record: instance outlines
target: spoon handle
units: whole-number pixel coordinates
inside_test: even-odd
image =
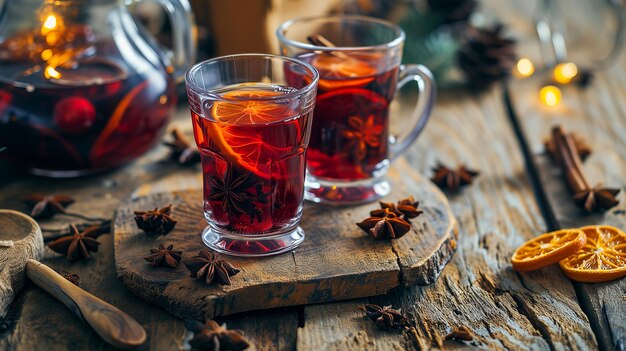
[[[34,283],[67,306],[72,312],[87,323],[108,343],[119,348],[135,348],[143,344],[146,339],[146,333],[143,327],[131,317],[117,308],[81,289],[64,278],[46,265],[35,260],[29,259],[26,264],[26,274]]]

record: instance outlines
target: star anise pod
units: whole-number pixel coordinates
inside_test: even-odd
[[[491,29],[480,29],[469,25],[465,31],[466,36],[464,42],[459,50],[458,57],[458,63],[464,74],[469,85],[479,90],[487,88],[493,83],[509,76],[516,63],[515,45],[515,41],[504,37],[502,33],[504,29],[503,25],[498,25]]]
[[[166,247],[160,243],[158,249],[150,249],[150,255],[143,258],[147,261],[153,266],[156,267],[165,266],[174,268],[178,266],[179,262],[180,262],[183,251],[177,251],[173,250],[173,245],[171,244]]]
[[[177,129],[173,129],[171,133],[172,139],[171,141],[165,141],[164,144],[170,148],[170,159],[182,165],[192,165],[197,163],[201,161],[201,157],[199,152],[196,146],[191,144],[184,136],[182,132]]]
[[[65,208],[75,201],[72,197],[65,195],[50,195],[46,196],[39,193],[34,193],[24,198],[23,200],[31,209],[30,215],[34,218],[42,219],[51,217],[59,213],[65,213]]]
[[[100,244],[96,239],[102,234],[99,226],[90,227],[81,232],[72,224],[70,224],[70,229],[72,234],[59,238],[49,243],[48,247],[57,253],[64,254],[68,260],[73,261],[90,257],[90,252],[97,252]]]
[[[379,202],[381,209],[371,211],[370,214],[373,217],[382,217],[386,216],[386,211],[383,210],[387,209],[393,213],[397,216],[401,216],[410,223],[410,219],[415,218],[422,214],[424,212],[418,208],[419,202],[415,201],[413,197],[411,196],[397,202],[397,204],[386,202],[381,201]]]
[[[352,116],[348,118],[348,126],[352,129],[347,129],[341,132],[343,137],[348,140],[347,147],[352,150],[354,155],[357,160],[364,160],[368,148],[376,148],[380,146],[380,136],[384,130],[383,125],[375,125],[374,115],[370,115],[365,122],[360,117]]]
[[[616,206],[619,202],[616,197],[621,190],[618,188],[604,188],[597,187],[579,192],[573,195],[573,199],[576,205],[589,213],[596,212],[602,212]]]
[[[440,163],[436,168],[433,168],[434,174],[431,180],[441,188],[443,189],[447,189],[454,192],[460,189],[461,187],[472,183],[474,177],[478,176],[479,172],[470,169],[462,165],[455,169],[451,169]]]
[[[185,321],[185,325],[188,330],[194,333],[193,338],[188,342],[194,349],[210,351],[230,350],[234,351],[245,350],[251,345],[243,336],[241,330],[227,330],[225,325],[221,326],[213,320],[209,320],[204,324],[194,320],[187,319]]]
[[[573,132],[568,134],[570,134],[573,140],[578,154],[581,160],[583,161],[592,153],[592,149],[583,137]],[[551,137],[545,140],[544,145],[546,151],[554,160],[558,159],[558,155],[555,141]]]
[[[70,273],[68,274],[64,274],[63,277],[67,280],[71,282],[73,284],[77,286],[79,286],[80,282],[80,277],[76,274]]]
[[[154,210],[144,211],[134,211],[135,217],[134,217],[137,227],[149,233],[165,234],[170,232],[176,226],[177,222],[171,215],[172,206],[171,204],[161,209],[155,208]]]
[[[462,326],[455,329],[447,335],[446,334],[445,340],[454,340],[467,341],[471,341],[475,338],[474,337],[471,331],[467,328],[468,327]]]
[[[230,285],[231,283],[230,277],[237,274],[241,271],[222,258],[217,254],[208,250],[201,250],[198,255],[193,257],[190,261],[184,262],[191,273],[191,277],[193,277],[204,280],[208,284],[215,282],[220,285]]]
[[[359,223],[356,224],[367,233],[371,235],[375,239],[396,239],[400,238],[410,231],[411,224],[401,217],[392,212],[388,209],[382,209],[386,213],[381,217],[370,217]]]
[[[238,213],[243,213],[247,212],[245,204],[248,200],[248,196],[244,190],[245,184],[249,173],[245,172],[235,177],[233,168],[230,164],[223,175],[215,179],[211,177],[204,177],[211,187],[211,192],[207,199],[209,200],[222,201],[222,211],[230,211]]]
[[[378,327],[382,329],[389,329],[403,326],[407,325],[409,321],[407,317],[402,314],[400,309],[396,310],[391,308],[391,306],[386,306],[382,307],[374,304],[366,304],[360,308],[365,311],[366,316],[370,319],[375,322]]]

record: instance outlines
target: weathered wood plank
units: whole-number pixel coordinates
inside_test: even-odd
[[[337,340],[325,349],[338,350],[348,344],[359,350],[423,349],[459,346],[457,342],[442,340],[455,327],[466,326],[476,335],[476,346],[489,349],[595,349],[597,345],[587,318],[579,306],[571,282],[555,267],[526,274],[519,274],[511,270],[510,255],[519,244],[545,230],[545,224],[536,203],[524,167],[524,161],[503,108],[500,89],[488,94],[480,97],[451,93],[441,97],[429,126],[408,155],[410,164],[427,174],[438,158],[451,163],[465,163],[480,170],[481,174],[474,185],[457,195],[450,196],[453,212],[460,225],[457,253],[435,284],[429,286],[400,289],[384,297],[370,300],[375,303],[400,307],[413,316],[416,324],[409,341],[406,334],[391,334],[376,330],[356,319],[360,314],[355,307],[363,301],[338,305],[321,305],[305,307],[305,325],[298,333],[298,347],[303,350],[313,350],[320,345],[317,340]],[[339,312],[342,317],[334,317],[332,332],[327,327],[328,316]],[[359,341],[351,343],[356,335]]]
[[[130,195],[138,186],[160,179],[175,183],[183,189],[199,173],[199,169],[187,169],[161,162],[166,153],[165,148],[160,147],[133,164],[114,172],[99,176],[68,180],[52,180],[25,175],[10,169],[2,175],[3,183],[0,187],[0,208],[9,208],[24,211],[28,210],[21,201],[22,197],[32,192],[53,193],[64,193],[79,199],[68,210],[91,216],[111,217],[119,202]],[[0,350],[108,350],[112,348],[104,343],[87,325],[81,322],[64,306],[37,287],[28,284],[26,289],[20,294],[10,308],[7,321],[8,331],[0,326]],[[46,248],[46,259],[42,261],[61,273],[77,273],[81,278],[81,287],[128,313],[143,325],[148,334],[148,341],[142,350],[178,350],[183,348],[187,334],[182,322],[163,310],[145,302],[131,294],[117,278],[113,257],[113,235],[102,235],[99,250],[89,261],[71,263]],[[227,320],[229,327],[244,329],[257,350],[273,349],[274,344],[281,349],[294,349],[298,317],[297,310],[287,310],[256,314],[252,316],[235,316]],[[62,216],[51,220],[39,221],[43,228],[60,229],[78,219]],[[183,125],[185,130],[191,130],[187,109],[181,107],[176,125]]]
[[[391,242],[372,240],[354,224],[378,206],[373,204],[340,208],[307,203],[304,207],[302,225],[307,239],[291,253],[259,259],[230,257],[229,261],[242,270],[229,286],[207,285],[190,278],[184,264],[174,269],[155,269],[142,260],[148,251],[159,243],[174,243],[176,250],[183,250],[183,261],[190,258],[205,247],[199,235],[206,226],[202,210],[202,192],[198,181],[195,190],[173,191],[161,183],[141,190],[167,191],[126,200],[117,208],[114,227],[116,260],[119,277],[132,292],[145,299],[163,307],[177,316],[200,319],[254,310],[323,302],[382,294],[399,285],[428,284],[434,282],[455,251],[453,231],[456,225],[447,200],[438,188],[414,171],[403,161],[389,172],[395,188],[385,201],[399,200],[409,194],[420,198],[424,214],[413,220],[413,230],[402,238]],[[173,215],[178,221],[176,228],[165,236],[148,236],[136,227],[133,210],[162,207],[173,203]]]
[[[221,322],[226,323],[229,329],[238,329],[243,331],[246,338],[251,341],[252,345],[250,351],[259,350],[276,351],[293,350],[296,343],[296,330],[298,325],[299,311],[297,307],[293,308],[287,308],[236,315],[218,319]]]
[[[563,100],[560,106],[549,108],[541,105],[536,94],[541,82],[540,77],[513,83],[511,89],[517,92],[511,98],[528,143],[533,160],[537,166],[542,189],[545,193],[552,212],[557,222],[556,226],[562,228],[596,224],[608,224],[626,230],[626,179],[624,175],[626,171],[626,59],[622,58],[618,63],[607,71],[598,73],[590,87],[584,90],[571,86],[563,88]],[[569,131],[573,131],[584,137],[592,147],[593,153],[584,163],[584,171],[592,185],[600,183],[608,186],[621,188],[622,192],[619,196],[620,204],[605,214],[587,215],[573,205],[570,192],[563,181],[559,170],[544,152],[542,142],[549,134],[551,126],[559,123]],[[578,296],[596,334],[601,348],[608,350],[613,349],[622,350],[626,349],[626,278],[615,281],[599,284],[576,284]]]

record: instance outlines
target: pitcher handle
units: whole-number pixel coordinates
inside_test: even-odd
[[[177,83],[182,82],[187,69],[194,63],[196,54],[197,33],[197,29],[195,25],[195,19],[190,4],[188,0],[135,0],[135,2],[147,1],[159,4],[165,11],[168,16],[172,29],[172,41],[173,47],[169,54],[171,61],[173,72],[168,72],[173,74]]]
[[[408,147],[413,143],[424,128],[428,120],[434,104],[436,96],[436,86],[431,72],[424,65],[418,65],[411,64],[407,65],[401,65],[400,68],[397,86],[397,92],[410,81],[417,81],[419,96],[414,110],[412,120],[415,124],[408,132],[398,135],[390,136],[390,159],[393,160],[405,152]]]

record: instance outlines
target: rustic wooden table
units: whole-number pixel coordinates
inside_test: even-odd
[[[231,328],[242,329],[257,350],[291,349],[308,350],[389,350],[443,348],[457,348],[469,345],[442,339],[454,328],[465,326],[477,336],[474,345],[487,349],[626,349],[626,279],[600,284],[574,284],[555,267],[522,274],[512,271],[509,258],[514,249],[526,240],[545,231],[565,227],[605,223],[626,229],[626,60],[623,56],[616,64],[598,74],[588,89],[565,88],[563,103],[555,108],[543,107],[537,99],[537,90],[542,82],[540,78],[513,81],[481,95],[455,92],[441,94],[429,126],[407,155],[410,164],[427,176],[437,160],[453,163],[465,163],[482,171],[475,184],[449,199],[460,226],[458,251],[435,284],[425,287],[399,288],[384,296],[350,301],[255,312],[219,319]],[[109,217],[122,199],[133,194],[142,194],[161,184],[185,189],[198,180],[199,168],[183,169],[161,161],[167,152],[162,146],[133,164],[106,175],[72,180],[54,180],[31,177],[0,163],[0,208],[26,209],[19,199],[30,192],[66,193],[78,198],[74,208],[93,216]],[[65,307],[36,287],[28,286],[17,298],[5,322],[0,327],[0,350],[111,349],[87,325],[81,322]],[[48,249],[45,262],[57,270],[79,274],[83,288],[126,311],[146,327],[149,339],[144,349],[159,350],[182,349],[188,336],[181,321],[132,295],[117,279],[113,257],[113,236],[104,234],[100,251],[87,261],[70,264]],[[556,122],[585,136],[595,151],[583,166],[591,181],[622,188],[619,205],[603,215],[584,216],[573,206],[568,193],[555,168],[543,153],[542,141]],[[358,306],[366,302],[400,307],[416,321],[415,328],[403,333],[378,331],[372,322],[364,320]],[[527,5],[512,2],[496,7],[499,17],[509,23],[520,42],[519,53],[538,58]],[[175,123],[189,133],[190,127],[186,109],[182,106]],[[42,222],[44,228],[62,228],[66,223],[63,218]],[[592,31],[581,34],[580,43],[594,38]]]

